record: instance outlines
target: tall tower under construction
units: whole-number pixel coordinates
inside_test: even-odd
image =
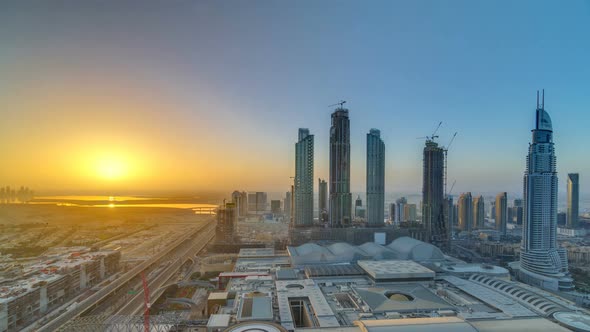
[[[446,220],[444,210],[444,179],[445,157],[444,149],[431,139],[429,137],[426,142],[423,152],[423,181],[422,196],[422,221],[426,231],[426,240],[444,250],[448,249],[450,244],[450,228]]]
[[[341,105],[332,113],[331,117],[332,121],[330,131],[330,141],[329,184],[330,188],[329,193],[329,218],[330,226],[335,228],[342,227],[348,227],[351,223],[351,211],[352,197],[350,191],[350,130],[349,111]]]

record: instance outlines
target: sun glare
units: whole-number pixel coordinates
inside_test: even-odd
[[[125,176],[127,172],[127,166],[123,161],[114,159],[106,159],[100,161],[97,165],[97,172],[100,177],[104,179],[110,180],[114,180],[119,179]]]

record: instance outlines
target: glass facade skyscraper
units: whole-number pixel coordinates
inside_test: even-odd
[[[496,195],[495,205],[494,210],[495,208],[495,229],[503,235],[506,235],[507,228],[508,212],[508,208],[507,193],[503,192]]]
[[[532,142],[529,147],[524,178],[524,213],[519,276],[522,281],[538,287],[555,291],[573,289],[573,284],[568,272],[567,251],[557,245],[557,204],[558,182],[556,167],[556,161],[551,118],[544,108],[544,95],[543,102],[539,104],[539,97],[537,93],[536,125],[532,132]]]
[[[294,193],[295,204],[294,217],[294,226],[298,227],[313,226],[313,193],[314,171],[314,136],[310,134],[309,130],[305,128],[299,128],[298,141],[295,146],[296,150],[295,161],[296,159]]]
[[[468,231],[469,233],[472,229],[473,221],[473,204],[471,192],[463,193],[459,196],[458,205],[458,228],[463,231]]]
[[[366,186],[367,196],[366,200],[367,218],[367,225],[373,227],[380,227],[384,225],[384,196],[385,162],[385,146],[383,141],[380,136],[380,131],[376,129],[371,129],[367,135],[366,178]]]
[[[567,180],[567,214],[566,218],[567,226],[571,228],[575,228],[578,227],[579,211],[579,173],[569,173]]]

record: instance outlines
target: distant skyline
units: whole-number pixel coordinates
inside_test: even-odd
[[[534,122],[536,89],[546,89],[545,105],[553,120],[560,194],[565,193],[567,173],[580,173],[580,193],[590,193],[589,123],[590,119],[590,1],[508,1],[478,2],[466,1],[299,1],[295,3],[256,1],[141,2],[59,1],[32,3],[4,0],[0,5],[0,154],[0,186],[27,186],[37,191],[124,192],[163,191],[228,191],[239,190],[285,192],[290,188],[295,170],[295,150],[298,128],[308,128],[315,136],[315,178],[328,179],[330,114],[335,110],[327,106],[344,99],[349,110],[351,141],[351,192],[365,192],[365,134],[372,128],[379,129],[386,148],[385,192],[420,193],[422,184],[422,137],[430,134],[442,120],[439,143],[446,146],[455,131],[459,132],[448,155],[449,184],[456,180],[454,195],[469,191],[475,193],[521,192],[527,150]]]

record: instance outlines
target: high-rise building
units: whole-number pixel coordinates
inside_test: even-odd
[[[466,193],[462,193],[459,198],[458,203],[458,228],[463,231],[471,231],[473,223],[473,207],[471,191]]]
[[[329,196],[329,218],[331,227],[346,227],[350,226],[351,220],[351,211],[352,197],[350,191],[350,123],[348,114],[348,110],[340,106],[331,114],[330,143],[329,181],[330,185]]]
[[[256,192],[254,193],[249,193],[248,196],[247,200],[248,206],[248,212],[257,213],[261,213],[267,211],[268,206],[267,197],[267,193],[265,192]]]
[[[240,216],[240,208],[243,203],[241,200],[241,192],[236,190],[232,194],[232,201],[234,204],[236,208],[236,212],[238,217]]]
[[[567,224],[567,213],[563,212],[559,212],[557,215],[557,221],[558,225],[563,226],[565,227]]]
[[[503,192],[496,195],[495,206],[495,229],[503,235],[506,235],[507,227],[508,208],[507,193]]]
[[[496,207],[496,202],[495,200],[490,202],[490,218],[495,220],[496,218],[496,212],[495,205]]]
[[[319,193],[318,207],[320,214],[323,212],[327,212],[328,210],[328,194],[327,183],[326,181],[322,179],[318,179],[318,195]]]
[[[271,200],[271,213],[275,214],[279,214],[282,212],[281,209],[281,201],[279,200]]]
[[[397,222],[404,222],[406,221],[405,210],[405,206],[407,203],[407,199],[404,197],[402,197],[396,200],[397,209],[396,207],[397,212],[396,217]]]
[[[405,216],[407,221],[413,222],[417,221],[417,208],[416,204],[406,204],[404,207],[405,210],[404,213]]]
[[[267,211],[268,207],[267,194],[266,192],[256,192],[256,211],[259,212],[263,212]]]
[[[455,224],[456,212],[452,196],[448,195],[445,199],[443,204],[445,219],[448,223],[448,227],[449,237],[450,239],[450,234],[452,229]]]
[[[472,229],[479,229],[484,227],[485,225],[485,205],[483,196],[478,196],[473,200],[473,223]]]
[[[426,230],[427,241],[442,249],[448,248],[450,244],[449,231],[450,230],[445,219],[444,208],[444,149],[432,140],[428,139],[423,151],[423,177],[422,200],[422,222]]]
[[[248,212],[253,213],[257,213],[257,197],[256,193],[248,193]]]
[[[390,223],[394,223],[396,220],[396,204],[394,203],[390,203],[389,206],[389,221]]]
[[[358,207],[362,207],[362,198],[361,200],[360,195],[358,195],[356,200],[355,201],[355,208]]]
[[[514,199],[513,204],[513,208],[509,209],[508,220],[508,221],[512,222],[516,222],[518,225],[522,225],[523,221],[524,208],[523,201],[522,199]]]
[[[298,141],[295,146],[296,153],[295,158],[296,163],[295,168],[295,227],[313,226],[313,196],[314,162],[314,136],[310,134],[309,130],[305,128],[299,128]]]
[[[235,243],[235,233],[237,229],[237,214],[236,207],[234,203],[227,203],[218,207],[216,215],[217,220],[216,231],[216,239],[218,242],[229,243]]]
[[[291,213],[291,192],[289,191],[285,193],[285,197],[283,203],[283,213],[287,216],[289,216]]]
[[[385,146],[383,141],[380,137],[380,131],[377,129],[371,129],[367,135],[366,176],[366,189],[367,197],[366,199],[367,221],[368,226],[381,227],[384,223],[384,192],[385,170]]]
[[[235,204],[237,216],[239,217],[243,217],[247,216],[248,212],[248,194],[245,192],[241,192],[237,190],[232,193],[232,202]]]
[[[569,173],[567,180],[567,215],[566,219],[568,227],[573,228],[578,227],[579,211],[579,173]]]
[[[560,248],[557,243],[557,204],[558,182],[556,167],[556,161],[551,118],[544,108],[544,92],[543,96],[543,102],[539,104],[539,96],[537,92],[536,126],[532,131],[532,142],[529,147],[524,178],[524,213],[519,275],[522,281],[535,286],[555,291],[573,289],[573,282],[568,273],[567,250]]]
[[[360,195],[358,195],[356,200],[355,201],[354,210],[355,208],[355,217],[360,217],[359,213],[362,207],[362,198],[361,200]]]

